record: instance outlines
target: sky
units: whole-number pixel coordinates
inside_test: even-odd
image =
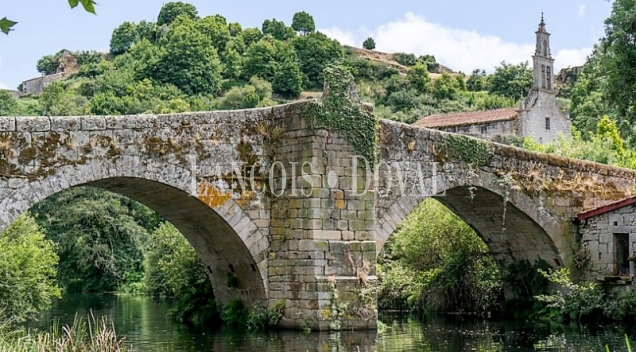
[[[530,62],[534,51],[535,33],[543,11],[547,29],[551,34],[551,50],[557,70],[564,67],[581,65],[593,46],[604,33],[603,21],[611,14],[611,3],[605,0],[540,0],[530,1],[508,0],[383,0],[276,0],[236,0],[232,1],[204,0],[185,0],[197,7],[200,16],[221,14],[230,22],[239,22],[244,28],[259,27],[265,19],[275,18],[290,25],[294,12],[306,11],[314,17],[317,29],[345,44],[360,47],[363,40],[370,36],[376,40],[376,50],[387,52],[404,52],[418,55],[433,54],[440,63],[458,71],[469,73],[475,68],[485,69],[490,72],[503,61],[509,63]],[[155,21],[164,0],[98,0],[97,15],[88,14],[79,8],[71,10],[66,0],[4,0],[0,6],[0,16],[19,22],[8,36],[0,34],[0,88],[15,89],[22,81],[39,76],[35,67],[38,59],[63,49],[108,51],[112,30],[125,21]]]

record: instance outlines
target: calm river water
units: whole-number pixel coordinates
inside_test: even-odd
[[[63,299],[55,301],[52,309],[41,314],[39,321],[30,323],[31,327],[48,329],[54,319],[59,319],[62,324],[71,324],[76,314],[86,317],[92,309],[95,316],[107,316],[114,324],[118,335],[126,337],[127,344],[134,346],[136,351],[256,351],[260,352],[271,351],[297,352],[314,351],[352,351],[356,352],[377,351],[397,352],[412,351],[605,351],[605,345],[609,345],[612,351],[626,351],[623,335],[628,334],[632,341],[636,341],[636,328],[616,325],[605,325],[601,327],[561,326],[550,328],[522,327],[514,324],[439,316],[419,321],[414,319],[384,316],[382,320],[389,326],[386,332],[378,336],[375,332],[312,333],[308,335],[293,331],[285,331],[266,334],[234,334],[224,331],[216,332],[194,331],[181,324],[173,322],[165,316],[170,306],[168,301],[158,301],[148,297],[103,295],[99,296],[67,295]]]

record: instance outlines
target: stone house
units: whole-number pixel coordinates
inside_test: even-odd
[[[55,81],[61,80],[79,71],[79,65],[77,60],[70,51],[66,50],[61,56],[58,61],[58,67],[56,73],[27,80],[22,82],[22,93],[27,94],[40,94],[46,86]]]
[[[549,40],[550,35],[546,30],[543,16],[536,34],[536,49],[533,58],[533,85],[526,98],[521,101],[518,108],[509,108],[428,116],[417,121],[414,125],[451,132],[461,133],[498,142],[504,142],[508,136],[533,137],[540,143],[550,142],[561,134],[571,136],[570,128],[571,124],[569,117],[561,112],[556,102],[556,94],[554,82],[554,60],[551,55]]]
[[[634,278],[634,261],[636,254],[636,196],[624,200],[579,214],[575,220],[578,224],[578,232],[583,248],[589,250],[590,268],[587,272],[598,278]]]

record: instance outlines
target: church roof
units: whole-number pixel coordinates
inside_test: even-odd
[[[447,127],[467,125],[478,124],[516,119],[518,115],[516,108],[501,108],[499,109],[467,112],[433,115],[420,119],[414,123],[415,126],[431,128]]]

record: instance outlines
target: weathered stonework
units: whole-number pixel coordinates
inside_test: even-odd
[[[74,186],[98,187],[136,199],[162,214],[183,233],[204,261],[217,298],[223,303],[240,297],[248,306],[259,300],[275,305],[280,300],[286,302],[281,326],[296,328],[306,324],[315,329],[375,328],[377,314],[374,296],[376,253],[413,207],[431,195],[452,209],[478,231],[499,260],[544,258],[552,265],[569,265],[579,245],[571,220],[577,213],[631,196],[636,172],[591,163],[545,155],[456,135],[383,120],[379,122],[375,179],[348,139],[326,128],[309,128],[308,107],[312,100],[272,108],[163,115],[53,117],[0,117],[0,232],[34,204],[55,193]],[[238,277],[238,286],[231,283],[230,276]],[[453,150],[463,145],[474,146],[465,150]]]

